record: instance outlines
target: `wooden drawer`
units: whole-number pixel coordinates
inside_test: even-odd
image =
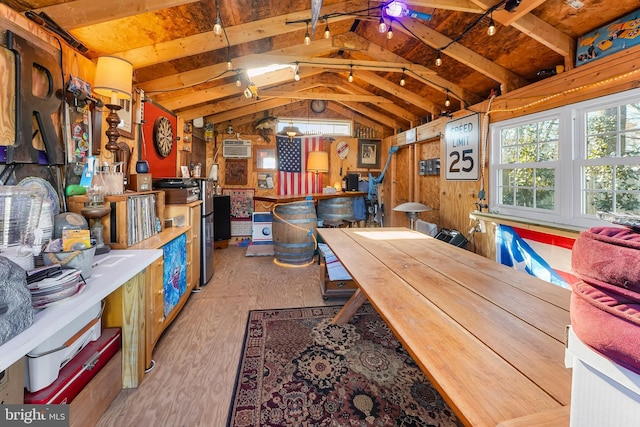
[[[108,408],[111,403],[116,397],[122,388],[122,352],[118,351],[73,400],[70,404],[69,413],[70,420],[69,425],[72,427],[78,427],[93,426],[98,422],[102,415]]]
[[[327,299],[331,297],[348,297],[352,295],[357,288],[357,284],[352,280],[337,280],[331,281],[329,278],[324,257],[321,251],[319,251],[319,256],[318,261],[320,265],[320,283],[321,293],[324,299]]]

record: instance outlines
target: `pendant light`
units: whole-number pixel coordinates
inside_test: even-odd
[[[348,82],[352,83],[354,79],[353,74],[353,65],[350,65],[350,73],[348,77]]]
[[[387,31],[387,27],[383,17],[381,15],[380,19],[378,29],[380,33],[384,33]]]
[[[392,21],[390,21],[389,27],[388,31],[386,35],[387,39],[390,40],[393,38]]]
[[[306,31],[304,39],[304,44],[306,45],[310,45],[311,41],[311,40],[308,27],[309,27],[309,23],[310,22],[306,21]]]
[[[405,68],[402,69],[402,74],[400,82],[400,86],[404,87],[406,83],[405,78]]]
[[[221,22],[219,6],[218,1],[216,0],[215,4],[216,8],[216,21],[213,29],[214,33],[216,36],[220,36],[222,33],[222,22]]]
[[[295,81],[300,81],[300,80],[299,65],[297,61],[296,64],[294,78]]]
[[[444,103],[445,107],[449,107],[451,104],[451,102],[449,96],[449,91],[447,90],[446,94],[446,98]]]
[[[495,35],[496,31],[496,28],[495,23],[492,17],[492,13],[491,11],[489,26],[487,30],[487,34],[490,36],[491,36]]]
[[[324,37],[325,39],[329,39],[331,35],[330,32],[328,24],[328,19],[326,19],[326,23],[324,33]]]
[[[435,61],[435,65],[439,67],[440,65],[441,67],[442,63],[441,53],[442,52],[438,51],[437,56]]]

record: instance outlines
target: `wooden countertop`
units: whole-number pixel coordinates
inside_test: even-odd
[[[570,291],[502,265],[494,261],[420,233],[403,228],[338,228],[317,230],[345,267],[359,288],[334,320],[337,324],[348,321],[363,301],[368,300],[380,314],[464,424],[474,426],[494,426],[506,420],[555,410],[570,404],[571,384],[571,371],[564,366],[566,324],[570,324],[569,311]]]
[[[275,203],[283,203],[299,201],[303,201],[308,199],[315,200],[320,200],[343,197],[351,197],[366,196],[369,193],[352,191],[350,192],[339,192],[332,194],[317,193],[297,195],[271,195],[255,196],[252,198],[256,201],[261,201]]]

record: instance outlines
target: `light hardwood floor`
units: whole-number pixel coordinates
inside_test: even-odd
[[[319,286],[319,267],[317,263],[304,267],[289,268],[275,265],[272,257],[245,257],[246,248],[231,245],[225,249],[216,249],[214,256],[214,277],[200,292],[191,294],[183,310],[162,336],[154,351],[155,368],[147,374],[138,388],[121,391],[99,422],[98,426],[160,426],[164,427],[193,426],[217,427],[225,425],[232,395],[249,310],[342,304],[346,299],[323,300]]]

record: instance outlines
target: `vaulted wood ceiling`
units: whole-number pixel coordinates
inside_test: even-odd
[[[419,125],[430,115],[437,116],[447,110],[455,111],[487,98],[492,91],[507,92],[539,80],[543,70],[570,69],[574,64],[576,38],[638,8],[638,0],[581,0],[583,7],[576,9],[565,0],[522,0],[512,12],[506,11],[503,0],[403,0],[409,9],[420,14],[415,18],[405,16],[392,21],[393,39],[378,31],[380,14],[387,2],[370,0],[218,0],[219,15],[226,33],[219,36],[214,33],[217,14],[215,0],[108,0],[4,0],[6,4],[18,11],[44,12],[89,49],[86,54],[90,59],[111,54],[128,60],[134,64],[134,84],[154,100],[188,120],[203,116],[213,123],[256,120],[268,114],[284,113],[296,99],[323,99],[328,101],[329,111],[338,117],[366,118],[394,130]],[[243,94],[248,82],[245,70],[275,63],[298,64],[301,79],[296,82],[293,68],[269,73],[252,79],[257,86],[259,98],[246,98]],[[320,18],[309,46],[302,43],[308,26],[303,22],[312,18],[312,3],[321,4]],[[486,34],[490,17],[496,22],[497,32],[493,37]],[[322,38],[327,23],[332,34],[329,39]],[[439,51],[443,61],[442,66],[434,66]],[[406,83],[404,87],[399,84],[403,71]],[[447,96],[452,102],[451,107],[444,107]],[[233,70],[226,70],[230,58]],[[347,81],[351,71],[355,81]],[[490,16],[482,16],[493,8]]]

